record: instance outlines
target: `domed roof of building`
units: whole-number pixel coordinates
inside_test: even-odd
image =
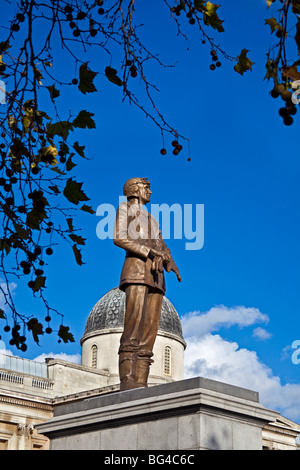
[[[125,293],[117,287],[112,289],[108,292],[95,304],[88,317],[83,338],[89,334],[100,330],[115,329],[123,328],[125,312]],[[164,332],[178,337],[183,343],[182,328],[178,313],[170,301],[164,296],[162,303],[161,316],[159,326],[159,332]]]

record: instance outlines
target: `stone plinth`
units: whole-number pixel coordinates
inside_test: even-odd
[[[279,414],[260,405],[257,392],[198,377],[191,379],[146,388],[108,394],[84,400],[54,405],[54,417],[48,421],[37,426],[38,432],[50,437],[50,450],[100,449],[105,450],[191,450],[201,449],[238,450],[262,450],[262,427],[268,423],[275,421]]]

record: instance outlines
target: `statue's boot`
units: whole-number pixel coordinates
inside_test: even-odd
[[[135,380],[136,373],[136,362],[137,364],[136,354],[129,352],[119,352],[119,373],[121,385],[120,386],[120,390],[128,390],[136,388],[136,378]]]
[[[153,361],[148,357],[138,357],[137,361],[136,370],[136,383],[137,387],[148,387],[148,379],[150,368],[150,366]]]

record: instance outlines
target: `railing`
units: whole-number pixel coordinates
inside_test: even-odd
[[[44,392],[49,391],[53,391],[54,387],[54,382],[48,379],[44,379],[34,378],[29,375],[21,375],[11,372],[7,372],[2,370],[0,373],[0,390],[1,388],[1,382],[6,389],[5,382],[7,385],[7,387],[12,388],[12,387],[16,389],[16,391],[21,387],[23,391],[27,390],[29,393],[33,393],[39,394],[38,389]],[[33,390],[30,392],[30,388],[31,389],[35,389],[35,391]]]
[[[23,385],[24,381],[24,377],[19,375],[13,374],[12,373],[0,372],[0,380],[6,381],[12,383],[19,384]]]
[[[48,381],[44,380],[32,379],[32,387],[38,388],[46,390],[53,390],[53,382]]]
[[[0,388],[2,383],[4,388],[22,388],[23,391],[27,390],[29,393],[34,393],[39,394],[38,389],[42,392],[42,397],[46,391],[53,391],[55,383],[48,379],[47,378],[47,364],[12,356],[0,354]],[[31,389],[35,389],[30,392],[29,391]]]
[[[47,364],[39,362],[14,356],[2,354],[0,350],[0,368],[21,373],[47,378]]]

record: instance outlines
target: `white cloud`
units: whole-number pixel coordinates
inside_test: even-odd
[[[79,353],[75,354],[71,354],[59,353],[55,353],[49,352],[51,353],[44,353],[31,360],[38,362],[44,363],[46,358],[51,358],[64,360],[65,361],[74,363],[79,364],[81,363],[81,356]],[[5,347],[5,343],[1,340],[0,341],[0,356],[5,355],[9,356],[13,356],[16,355]],[[20,356],[15,356],[18,357]]]
[[[253,337],[254,337],[261,340],[266,340],[272,337],[272,334],[268,332],[268,331],[263,328],[259,327],[257,327],[253,332]]]
[[[0,368],[4,368],[6,363],[6,356],[11,355],[12,355],[11,351],[10,351],[5,348],[5,344],[1,339],[0,341]]]
[[[243,327],[258,323],[267,323],[269,319],[268,315],[262,313],[256,308],[248,308],[243,306],[239,306],[230,308],[222,305],[211,308],[208,312],[202,313],[198,311],[189,313],[183,316],[181,320],[184,331],[187,336],[194,336],[196,331],[196,335],[203,335],[210,332],[217,331],[222,327],[230,328],[228,327],[236,325]]]
[[[9,355],[13,355],[13,353],[9,350],[7,350],[5,345],[4,341],[0,340],[0,354]]]
[[[81,362],[81,356],[79,353],[71,355],[70,355],[63,353],[55,353],[49,352],[51,353],[43,353],[35,358],[33,360],[37,362],[41,362],[44,363],[46,358],[50,358],[59,359],[70,362],[78,364],[82,363]]]
[[[267,321],[269,319],[257,309],[248,309],[244,307],[238,307],[231,309],[222,306],[217,307],[202,315],[198,311],[185,315],[182,319],[183,331],[187,346],[185,353],[185,378],[200,376],[226,383],[250,389],[259,392],[260,402],[266,407],[278,410],[285,416],[300,423],[300,384],[282,384],[280,378],[274,375],[271,369],[259,359],[256,352],[244,348],[240,348],[238,343],[224,340],[220,335],[210,333],[221,327],[228,327],[235,324],[242,326],[249,326],[257,322]],[[267,331],[262,329],[255,335],[268,336]]]
[[[279,358],[283,361],[288,360],[286,359],[291,360],[291,358],[293,350],[291,345],[288,345],[284,347],[281,352],[281,357]]]

